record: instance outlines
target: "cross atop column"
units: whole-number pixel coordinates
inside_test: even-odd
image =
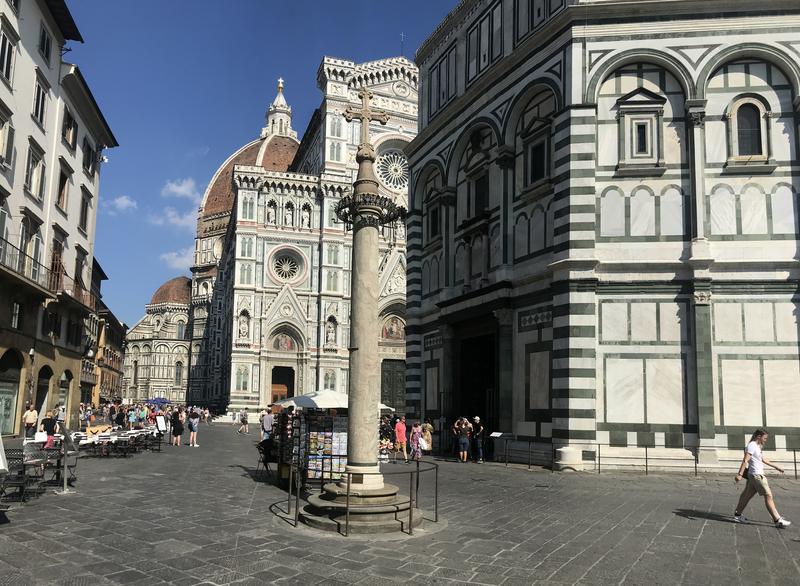
[[[344,112],[344,116],[348,122],[355,120],[361,120],[360,145],[369,144],[369,122],[376,121],[384,125],[388,122],[389,118],[388,114],[383,110],[370,108],[370,102],[374,94],[366,89],[361,89],[358,95],[362,103],[360,109],[350,107]]]

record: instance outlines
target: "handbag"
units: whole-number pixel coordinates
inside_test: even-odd
[[[34,442],[46,442],[48,439],[48,435],[46,432],[42,431],[37,431],[34,436]]]
[[[420,449],[420,450],[425,451],[429,450],[429,447],[427,442],[424,438],[420,437],[418,441],[418,445]]]

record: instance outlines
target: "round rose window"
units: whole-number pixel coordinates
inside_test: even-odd
[[[379,155],[376,164],[376,169],[378,177],[385,186],[394,191],[403,191],[408,187],[409,171],[408,162],[405,156],[400,150],[393,149],[385,151]]]
[[[273,270],[277,277],[285,281],[290,281],[294,279],[298,276],[300,269],[299,263],[294,256],[287,254],[278,254],[273,261]]]

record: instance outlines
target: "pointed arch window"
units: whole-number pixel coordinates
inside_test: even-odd
[[[186,324],[183,322],[178,322],[177,327],[177,338],[179,339],[183,339],[185,338],[186,328]]]
[[[183,363],[179,360],[175,365],[175,371],[174,382],[176,386],[182,385],[183,381]]]

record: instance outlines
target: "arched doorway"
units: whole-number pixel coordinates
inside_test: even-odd
[[[23,363],[23,358],[17,350],[7,350],[0,359],[0,434],[13,434],[16,420],[16,413]]]
[[[36,389],[35,408],[41,417],[42,414],[42,409],[47,403],[50,388],[50,380],[53,376],[53,372],[49,366],[43,366],[39,371],[37,379]]]
[[[295,373],[294,368],[282,366],[275,366],[272,370],[272,382],[271,403],[291,397],[295,396]]]
[[[68,401],[71,395],[72,385],[74,378],[70,370],[64,371],[59,379],[58,388],[58,395],[57,399],[58,405],[63,406],[65,413],[67,423],[69,419]]]

